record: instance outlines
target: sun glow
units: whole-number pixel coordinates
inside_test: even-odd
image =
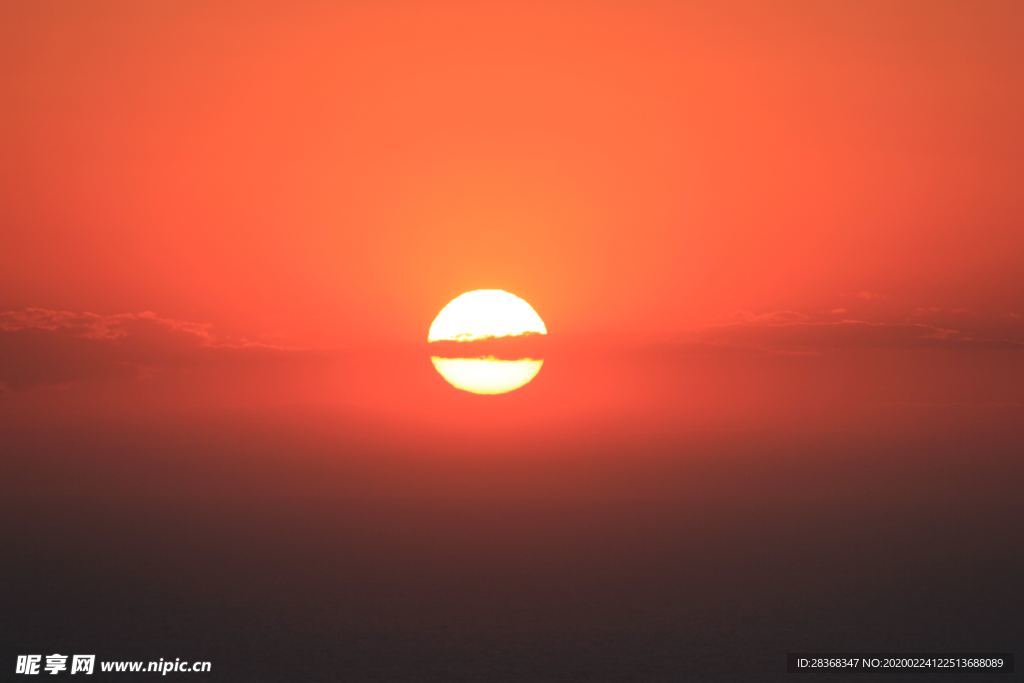
[[[539,372],[544,360],[533,358],[499,359],[492,356],[473,356],[473,342],[528,335],[546,335],[547,329],[543,321],[529,303],[519,297],[504,290],[482,289],[464,293],[451,301],[438,313],[428,331],[428,342],[454,342],[465,343],[465,350],[460,349],[457,357],[432,356],[431,360],[438,373],[455,388],[478,394],[499,394],[509,392],[528,384]]]

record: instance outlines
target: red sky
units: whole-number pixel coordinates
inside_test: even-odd
[[[385,435],[395,415],[431,427],[503,429],[521,423],[700,425],[810,424],[921,421],[908,406],[991,406],[1017,414],[1024,401],[1017,369],[1024,342],[1024,236],[1020,184],[1024,111],[1024,13],[1018,3],[816,3],[386,3],[40,3],[8,4],[0,21],[3,95],[0,284],[0,399],[10,414],[118,410],[146,416],[270,401],[276,408],[314,405],[383,421]],[[508,289],[532,302],[553,334],[550,361],[533,387],[491,405],[451,391],[432,371],[421,345],[432,317],[453,295],[482,286]]]
[[[3,556],[0,667],[24,653],[92,652],[109,659],[209,659],[232,680],[783,680],[786,651],[1019,652],[1024,464],[1024,4],[1021,0],[477,1],[14,0],[0,3],[0,539]],[[542,372],[522,390],[488,398],[454,390],[432,368],[425,339],[432,317],[459,292],[504,288],[531,302],[549,329]]]
[[[505,287],[531,300],[553,331],[586,337],[611,332],[635,342],[669,339],[696,326],[783,311],[902,325],[924,310],[948,329],[967,313],[1002,325],[1024,309],[1020,276],[1024,246],[1020,184],[1024,110],[1024,10],[1018,2],[928,2],[830,3],[267,3],[8,2],[0,22],[2,116],[0,308],[35,307],[105,315],[154,311],[160,316],[212,325],[219,334],[305,346],[359,346],[421,339],[434,313],[457,292],[479,287]]]

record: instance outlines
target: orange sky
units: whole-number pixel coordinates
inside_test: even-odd
[[[1024,438],[1024,0],[12,0],[0,3],[0,587],[0,666],[25,653],[98,652],[100,659],[209,659],[230,680],[784,680],[782,652],[844,651],[1009,652],[1020,646]],[[520,390],[487,397],[456,390],[435,371],[426,339],[432,318],[455,295],[478,288],[505,288],[530,302],[551,334],[486,345],[511,356],[543,355],[541,372]]]
[[[225,334],[314,346],[421,339],[438,308],[461,290],[505,287],[531,300],[553,331],[584,335],[610,331],[641,341],[664,339],[698,324],[781,310],[815,315],[872,301],[878,319],[902,320],[916,309],[963,310],[996,316],[1020,313],[1023,242],[1020,186],[1024,111],[1024,9],[1019,2],[928,2],[789,3],[227,3],[47,2],[6,4],[0,24],[2,70],[0,307],[123,313],[150,310],[171,318],[209,323]]]
[[[1017,3],[855,3],[610,3],[483,5],[479,3],[66,3],[11,4],[0,22],[5,112],[0,200],[5,248],[0,249],[0,396],[9,411],[135,411],[148,415],[266,402],[279,409],[318,405],[371,419],[499,430],[522,421],[592,424],[597,416],[637,424],[767,423],[855,423],[860,411],[899,415],[915,404],[1020,406],[1018,357],[1024,345],[1024,236],[1018,161],[1024,157],[1023,11]],[[547,363],[535,387],[490,406],[451,393],[418,349],[437,310],[462,290],[507,288],[532,302],[552,334]]]

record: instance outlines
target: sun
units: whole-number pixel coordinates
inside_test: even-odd
[[[447,352],[432,355],[431,360],[438,373],[455,388],[478,394],[500,394],[509,392],[528,384],[539,372],[544,360],[531,357],[497,358],[493,346],[507,340],[548,334],[545,323],[529,303],[512,293],[498,289],[480,289],[463,293],[444,306],[432,323],[428,332],[428,340],[436,349],[443,348]]]

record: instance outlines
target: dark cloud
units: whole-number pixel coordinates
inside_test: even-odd
[[[816,353],[830,350],[864,348],[955,348],[1024,349],[1024,328],[1019,317],[1012,314],[992,315],[975,313],[961,309],[951,310],[928,307],[914,309],[905,316],[882,319],[849,318],[845,308],[831,309],[827,314],[815,315],[786,310],[755,314],[743,313],[726,323],[705,326],[692,331],[692,340],[700,343],[787,353]]]
[[[10,389],[21,389],[43,384],[60,384],[84,381],[125,380],[145,377],[166,370],[274,362],[310,355],[305,351],[218,337],[204,324],[161,317],[151,312],[106,315],[84,312],[63,311],[34,308],[0,312],[0,384]]]
[[[150,312],[107,315],[33,308],[0,312],[0,389],[17,390],[43,385],[143,379],[171,372],[249,370],[321,361],[338,356],[329,352],[284,347],[219,336],[206,324],[162,317]],[[1014,313],[989,313],[924,306],[910,309],[904,316],[870,316],[865,312],[837,308],[815,313],[787,310],[739,314],[726,322],[693,328],[685,339],[686,345],[714,349],[742,349],[783,354],[817,354],[846,349],[920,348],[1024,350],[1024,318]],[[471,344],[452,342],[431,345],[431,354],[458,357],[489,355],[502,358],[541,357],[558,351],[557,340],[529,337],[483,340]]]
[[[524,333],[524,334],[499,337],[488,337],[472,340],[446,340],[429,343],[431,355],[448,358],[470,358],[489,357],[500,359],[545,358],[546,335],[534,333]]]

